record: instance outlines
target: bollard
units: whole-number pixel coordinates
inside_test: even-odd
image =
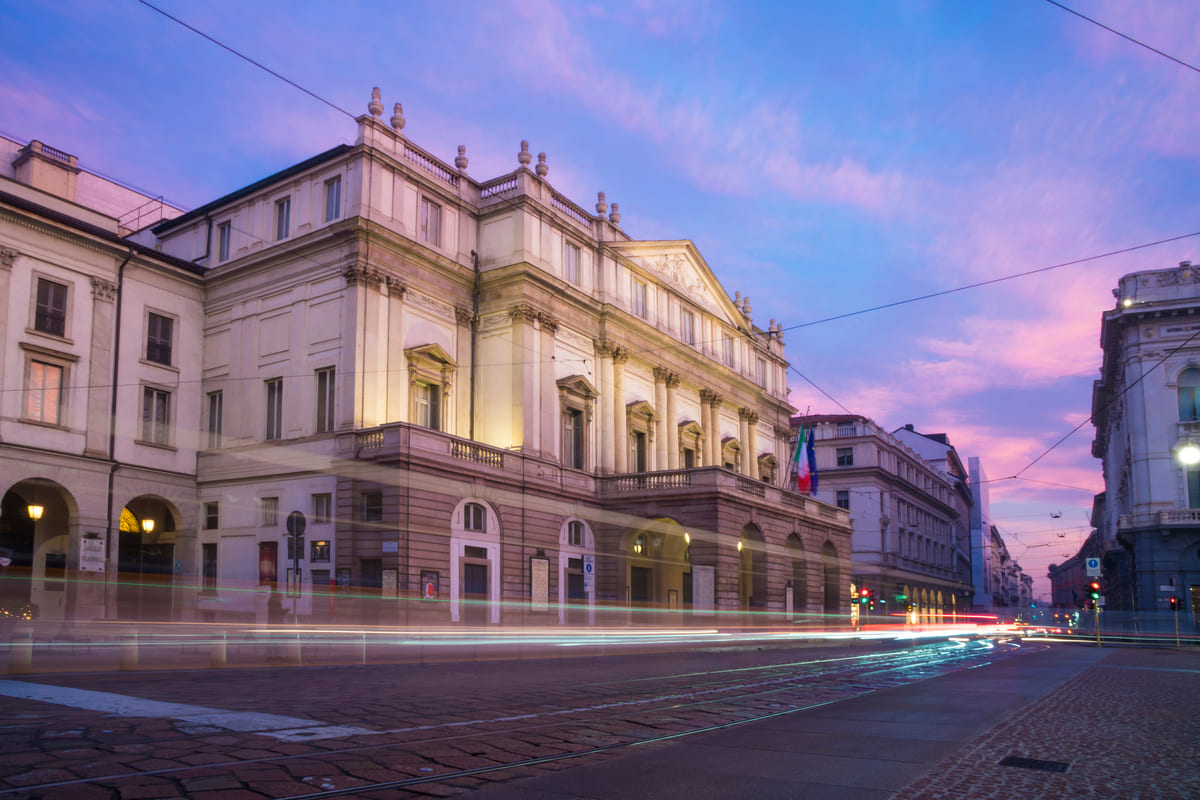
[[[210,650],[210,667],[215,668],[224,668],[227,664],[227,647],[226,634],[222,633],[219,638],[213,640]]]
[[[9,674],[29,674],[32,670],[33,637],[30,633],[19,639],[14,638],[10,643],[10,651]]]
[[[138,666],[138,634],[123,634],[120,643],[120,670],[125,671],[137,670]]]
[[[292,666],[297,666],[301,665],[301,639],[298,633],[293,641],[289,642],[287,649],[287,663]]]

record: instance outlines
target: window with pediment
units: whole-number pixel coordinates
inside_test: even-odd
[[[701,458],[701,448],[703,440],[703,431],[698,422],[694,421],[688,421],[678,426],[679,455],[679,464],[681,468],[688,469],[703,466]]]
[[[638,401],[627,405],[627,425],[630,453],[629,472],[645,472],[651,468],[649,456],[653,444],[655,423],[657,418],[652,406],[647,401]]]
[[[590,439],[592,411],[597,393],[593,385],[583,375],[573,375],[557,381],[562,424],[561,457],[563,466],[575,469],[588,469],[589,453],[588,443]]]
[[[447,430],[450,417],[448,406],[452,381],[458,365],[439,345],[431,344],[420,347],[412,348],[405,351],[409,367],[410,390],[409,421],[415,424],[436,430]]]

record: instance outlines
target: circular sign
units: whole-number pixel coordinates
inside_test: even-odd
[[[1087,569],[1098,569],[1100,566],[1100,562],[1099,558],[1093,557],[1086,559],[1086,563]]]
[[[295,536],[301,535],[305,532],[306,524],[306,520],[303,514],[298,511],[293,511],[288,516],[286,522],[286,528],[288,533]]]

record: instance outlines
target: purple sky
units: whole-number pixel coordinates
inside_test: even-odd
[[[1046,565],[1073,555],[1087,533],[1092,495],[1103,488],[1090,424],[1025,472],[1027,466],[1090,414],[1091,386],[1100,366],[1099,319],[1121,274],[1200,259],[1200,236],[830,323],[816,320],[1199,231],[1197,112],[1200,75],[1040,0],[989,3],[919,0],[872,3],[647,1],[553,3],[536,0],[422,3],[162,2],[158,6],[357,116],[378,84],[387,110],[402,101],[411,139],[449,162],[464,143],[477,179],[509,172],[521,139],[547,154],[552,184],[587,208],[601,190],[621,206],[623,228],[637,239],[692,239],[729,291],[749,296],[757,324],[782,323],[792,364],[845,408],[893,429],[909,422],[925,433],[945,432],[963,456],[983,459],[992,483],[992,515],[1040,595],[1049,593]],[[89,168],[191,208],[355,136],[354,122],[133,0],[12,4],[0,28],[0,132],[22,141],[37,138],[76,155]],[[1189,63],[1200,64],[1200,5],[1188,0],[1077,0],[1070,7]],[[839,414],[843,409],[793,374],[791,401],[802,411]]]

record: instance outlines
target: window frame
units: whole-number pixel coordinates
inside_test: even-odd
[[[418,232],[420,241],[424,242],[434,247],[441,247],[442,219],[442,205],[426,196],[422,196],[420,200],[418,223]]]
[[[145,349],[143,354],[145,361],[165,366],[172,366],[173,360],[174,329],[177,316],[147,309],[145,324]]]
[[[733,337],[725,331],[722,335],[722,360],[725,366],[731,368],[735,368],[735,350]]]
[[[70,334],[70,312],[72,296],[72,284],[42,275],[35,275],[33,283],[32,311],[31,315],[32,323],[31,330],[44,335],[67,340]],[[42,291],[43,286],[47,287],[49,295],[50,286],[61,289],[61,309],[54,306],[55,297],[49,297],[43,302]]]
[[[466,503],[463,507],[463,530],[475,533],[487,533],[487,507],[481,503],[472,501]]]
[[[360,521],[365,522],[383,522],[383,491],[378,489],[371,489],[360,492]]]
[[[648,283],[638,279],[634,279],[631,292],[631,306],[633,314],[642,319],[648,319],[649,296]]]
[[[283,381],[282,377],[264,380],[265,394],[265,441],[277,441],[282,439],[283,429],[282,423],[283,409]]]
[[[26,353],[24,395],[21,407],[21,421],[64,428],[65,409],[66,401],[65,392],[70,366],[40,353]],[[47,369],[58,370],[58,385],[52,390],[48,390],[44,379]],[[31,413],[31,402],[36,395],[41,395],[41,400],[38,405],[42,412],[38,417]],[[45,410],[47,406],[46,399],[53,392],[53,419],[46,418]],[[35,366],[45,368],[41,370],[43,381],[36,389],[33,385]]]
[[[223,390],[217,390],[207,393],[207,445],[210,450],[222,447],[223,429]]]
[[[230,219],[217,224],[218,240],[218,263],[222,263],[229,260],[232,252],[232,225]]]
[[[581,247],[564,239],[563,246],[563,276],[564,280],[575,285],[581,284]]]
[[[847,467],[854,466],[854,447],[845,447],[843,448],[836,448],[835,454],[836,458],[836,465],[839,467]]]
[[[586,547],[586,530],[583,522],[578,520],[572,520],[567,523],[567,542],[568,546],[581,548]]]
[[[220,516],[219,501],[207,501],[203,503],[204,521],[203,530],[217,530],[220,526]]]
[[[171,390],[151,384],[142,384],[142,423],[138,443],[166,447],[171,447],[171,408],[172,394]],[[162,419],[158,419],[160,410]]]
[[[836,490],[835,502],[838,507],[846,510],[850,510],[850,495],[849,490]]]
[[[692,311],[685,308],[681,308],[681,313],[680,338],[683,343],[694,347],[696,343],[696,327],[697,315]]]
[[[279,503],[279,496],[265,496],[258,498],[259,502],[260,520],[260,527],[278,527]]]
[[[341,218],[341,175],[337,175],[324,180],[324,221],[328,223]]]
[[[275,213],[274,219],[275,223],[275,241],[282,241],[288,239],[291,233],[290,224],[290,206],[291,196],[287,195],[276,200],[274,205]]]
[[[313,493],[311,496],[312,512],[314,524],[329,524],[332,520],[332,493],[324,492],[326,493]]]
[[[318,434],[332,433],[335,425],[335,392],[336,372],[334,366],[315,369],[316,394],[315,409],[316,415],[314,431]]]

